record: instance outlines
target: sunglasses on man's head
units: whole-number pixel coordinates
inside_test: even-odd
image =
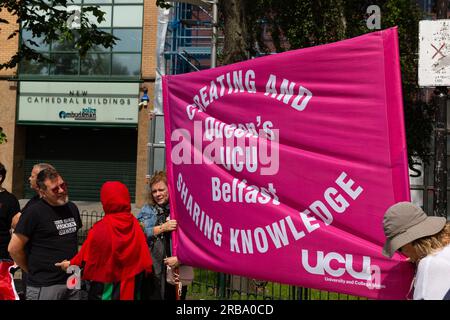
[[[64,191],[68,190],[67,189],[67,184],[64,182],[59,185],[51,189],[51,191],[55,194],[57,194],[60,188]]]

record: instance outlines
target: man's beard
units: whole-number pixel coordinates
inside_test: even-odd
[[[58,206],[62,206],[68,203],[69,200],[68,197],[69,199],[68,195],[65,195],[65,197],[58,198],[56,201],[56,202]]]

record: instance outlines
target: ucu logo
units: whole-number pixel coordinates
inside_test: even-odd
[[[340,277],[346,272],[356,279],[358,279],[370,281],[372,276],[371,273],[372,267],[370,257],[367,256],[363,256],[362,266],[361,271],[354,270],[353,264],[354,260],[352,254],[346,254],[343,256],[335,252],[330,252],[325,255],[322,251],[317,251],[317,261],[314,267],[309,264],[309,254],[308,250],[302,249],[302,264],[306,271],[312,274],[321,275],[325,275],[325,273],[334,277]],[[333,260],[337,261],[332,266],[332,262]]]

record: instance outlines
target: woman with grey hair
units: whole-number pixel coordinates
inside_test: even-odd
[[[427,216],[425,212],[419,207],[409,202],[400,202],[390,207],[385,213],[383,222],[386,241],[383,250],[383,255],[391,258],[397,251],[408,257],[409,261],[416,264],[416,273],[414,283],[414,289],[413,300],[450,300],[450,225],[444,217]]]

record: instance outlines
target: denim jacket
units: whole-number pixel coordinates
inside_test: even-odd
[[[156,219],[157,213],[155,209],[151,206],[147,204],[141,209],[141,210],[137,216],[138,221],[143,223],[144,227],[144,232],[147,237],[147,242],[149,243],[153,237],[154,233],[153,229],[156,223]]]

